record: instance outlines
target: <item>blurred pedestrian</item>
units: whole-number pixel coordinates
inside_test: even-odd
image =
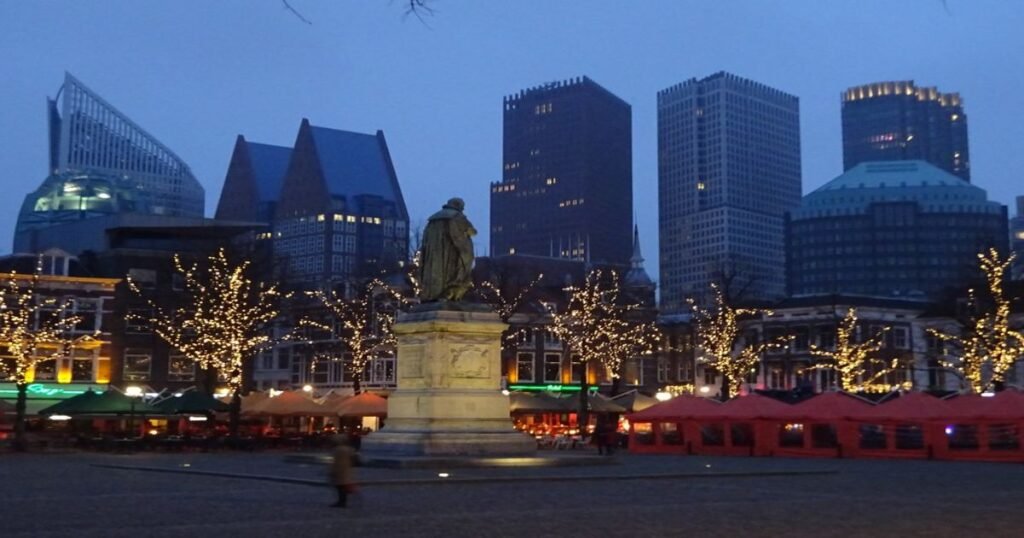
[[[332,463],[330,467],[330,479],[337,492],[337,500],[332,506],[346,508],[349,495],[356,493],[357,487],[354,475],[354,461],[357,454],[351,445],[351,438],[346,434],[334,436],[335,446]]]

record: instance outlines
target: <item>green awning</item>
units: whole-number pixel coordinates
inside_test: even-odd
[[[115,390],[109,390],[103,393],[97,393],[90,390],[81,395],[68,399],[41,410],[39,415],[59,415],[78,416],[87,415],[92,416],[101,415],[163,415],[167,413],[137,398],[133,398]]]
[[[202,414],[212,412],[228,412],[230,408],[229,405],[207,394],[195,391],[184,392],[181,396],[171,396],[154,404],[154,406],[167,414],[177,415],[178,414]]]

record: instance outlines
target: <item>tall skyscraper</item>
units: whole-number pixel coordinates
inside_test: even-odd
[[[631,106],[587,77],[582,77],[532,88],[504,98],[503,180],[491,184],[491,255],[524,254],[627,264],[631,256],[632,190]]]
[[[912,80],[874,83],[850,88],[842,94],[842,118],[844,170],[849,170],[860,163],[870,161],[924,160],[969,182],[970,174],[967,127],[967,119],[959,93],[941,93],[934,87],[917,87]]]
[[[250,142],[239,134],[236,141],[215,215],[217,219],[269,223],[273,221],[277,203],[280,199],[284,178],[287,172],[293,148]]]
[[[658,92],[659,242],[662,310],[672,313],[683,309],[687,297],[704,298],[710,282],[729,280],[732,294],[742,293],[742,299],[771,299],[784,296],[784,213],[800,204],[801,178],[798,98],[774,88],[721,71],[700,80],[694,78]]]
[[[1016,215],[1009,222],[1011,236],[1010,241],[1011,251],[1017,256],[1013,264],[1012,277],[1015,279],[1024,279],[1024,196],[1016,196]]]
[[[14,252],[33,251],[33,231],[60,224],[104,215],[134,213],[180,217],[202,217],[204,213],[204,190],[183,160],[70,74],[66,74],[64,82],[55,99],[48,99],[49,139],[49,175],[38,189],[27,195],[20,211],[15,233]]]

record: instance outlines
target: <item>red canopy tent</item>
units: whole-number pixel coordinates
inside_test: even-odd
[[[754,393],[732,399],[695,419],[701,432],[693,448],[694,452],[705,454],[724,455],[769,455],[771,443],[766,441],[771,435],[776,416],[791,406],[764,395]]]
[[[699,431],[693,419],[715,411],[721,404],[713,400],[687,395],[681,395],[627,416],[630,423],[630,449],[635,452],[657,452],[678,453],[690,446],[690,442],[698,437]]]
[[[874,405],[869,401],[845,392],[826,392],[777,412],[774,417],[776,435],[767,437],[764,441],[769,444],[769,452],[776,455],[799,456],[840,457],[844,456],[844,449],[848,450],[857,444],[856,424],[850,421],[848,417],[861,414]]]
[[[869,457],[898,458],[933,458],[938,444],[943,443],[941,426],[936,426],[951,415],[952,411],[949,403],[922,392],[909,392],[849,416],[852,420],[859,423],[859,436],[857,445],[854,449],[855,454]]]
[[[1024,394],[1013,390],[1005,390],[991,397],[975,395],[962,395],[947,401],[949,412],[944,423],[938,424],[945,438],[945,443],[937,443],[936,456],[943,459],[999,461],[1024,461],[1024,453],[1021,449],[1021,434],[1024,429]]]

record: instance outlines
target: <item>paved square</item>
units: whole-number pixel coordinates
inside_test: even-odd
[[[243,538],[267,536],[390,536],[543,537],[550,536],[649,537],[832,536],[1024,537],[1024,465],[894,461],[683,457],[621,455],[619,465],[544,469],[452,469],[450,479],[493,476],[501,480],[482,483],[446,483],[432,470],[359,469],[360,478],[369,482],[411,478],[429,479],[431,484],[365,486],[354,508],[344,510],[327,507],[332,500],[330,488],[268,481],[99,468],[93,464],[129,465],[281,476],[321,481],[325,470],[318,466],[285,463],[278,454],[142,454],[122,456],[87,454],[0,455],[0,535],[7,537],[47,537],[194,536]],[[615,477],[661,473],[769,472],[835,470],[834,474],[796,476],[621,479]],[[523,476],[567,477],[610,476],[599,480],[512,481]]]

